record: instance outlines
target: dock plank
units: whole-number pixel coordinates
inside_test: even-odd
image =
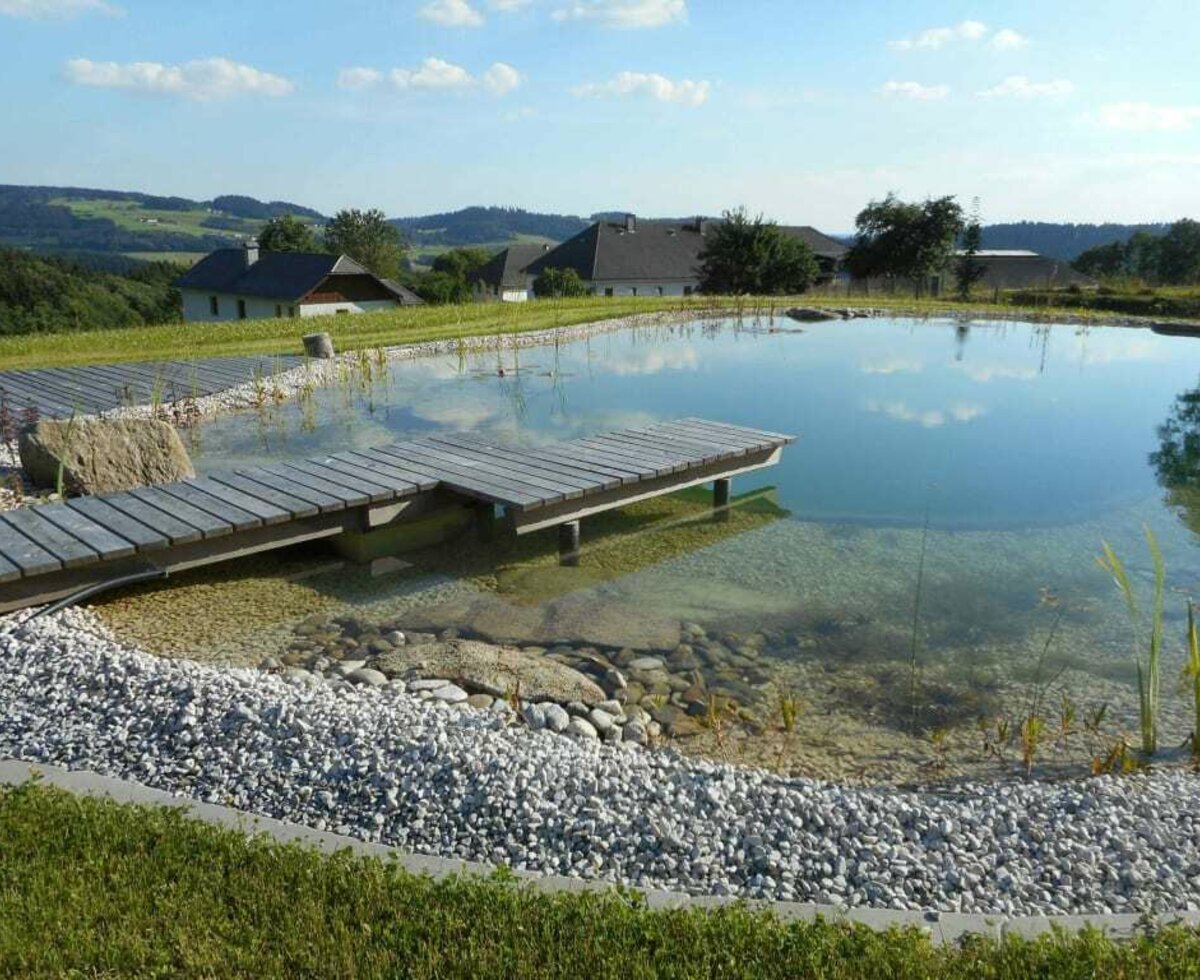
[[[386,447],[381,447],[381,451],[406,459],[411,458],[428,466],[453,488],[465,493],[502,503],[524,506],[544,503],[555,497],[537,493],[534,488],[518,485],[498,477],[493,477],[486,471],[478,467],[455,462],[443,454],[428,451],[413,443],[401,443]]]
[[[324,513],[345,510],[346,504],[343,499],[329,494],[264,468],[255,467],[239,470],[236,475],[277,491],[286,496],[300,499]]]
[[[66,506],[113,532],[133,544],[137,551],[151,551],[166,547],[171,540],[155,529],[115,508],[108,499],[103,500],[96,497],[82,497],[68,501]]]
[[[293,519],[293,515],[287,510],[262,497],[229,486],[210,477],[199,477],[188,481],[189,486],[212,496],[230,505],[253,515],[266,525],[272,525]]]
[[[472,440],[464,436],[439,435],[429,439],[440,443],[467,448],[475,448],[492,456],[515,459],[553,478],[565,480],[577,488],[587,491],[612,488],[621,484],[620,478],[610,472],[603,472],[572,462],[566,462],[543,452],[540,448],[536,450],[523,447],[499,446]]]
[[[154,506],[143,490],[106,495],[103,502],[123,514],[162,534],[170,545],[188,544],[200,540],[204,535],[200,528],[184,521],[177,515],[180,502],[165,497],[167,510]],[[226,526],[227,531],[232,529]]]
[[[259,527],[263,523],[256,516],[202,491],[187,482],[164,485],[146,490],[156,490],[189,506],[187,511],[178,511],[183,519],[201,528],[206,538],[217,535]],[[208,521],[201,515],[207,515]]]
[[[282,464],[272,464],[261,468],[264,472],[268,472],[276,476],[281,480],[293,483],[300,487],[309,488],[339,500],[347,507],[357,507],[369,503],[371,498],[369,493],[338,484],[298,469],[290,469]]]
[[[317,515],[320,511],[319,506],[293,494],[236,474],[214,474],[211,480],[244,494],[248,498],[267,502],[282,510],[291,519],[298,519]]]
[[[99,554],[75,537],[39,515],[37,507],[23,507],[0,513],[2,519],[50,553],[61,563],[63,568],[71,568],[99,561]]]
[[[345,472],[335,460],[329,460],[328,465],[311,459],[289,461],[282,465],[290,469],[295,469],[366,495],[368,503],[377,503],[393,500],[395,495],[394,491],[384,484],[381,477],[376,477],[374,481]]]
[[[391,474],[396,478],[414,483],[422,492],[436,489],[440,481],[427,470],[408,462],[402,464],[398,459],[376,449],[355,449],[342,453],[334,454],[335,458],[345,459],[381,475]]]
[[[0,549],[7,561],[19,568],[22,575],[26,577],[59,570],[63,567],[62,562],[49,552],[12,525],[0,520]]]
[[[539,480],[550,489],[566,492],[584,493],[602,488],[604,482],[592,474],[587,474],[555,464],[547,460],[511,447],[499,447],[457,439],[453,436],[432,436],[422,441],[456,450],[470,452],[487,461],[496,461],[486,465]]]
[[[110,560],[132,556],[137,551],[133,543],[94,521],[90,518],[64,504],[52,504],[37,508],[37,514],[72,536],[97,553],[102,560]]]

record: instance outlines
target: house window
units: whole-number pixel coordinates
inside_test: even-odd
[[[297,310],[295,306],[290,306],[288,314],[290,318],[295,318],[297,315]]]
[[[631,287],[630,294],[633,296],[637,296],[638,292],[637,287]]]
[[[283,318],[283,308],[281,304],[277,304],[275,307],[275,318]]]
[[[663,296],[664,294],[664,287],[658,285],[657,290],[657,295],[659,296]]]
[[[237,299],[237,307],[238,319],[243,320],[247,318],[246,301],[243,299]]]
[[[605,297],[612,297],[614,294],[614,289],[611,287],[606,287],[604,293]]]
[[[219,302],[218,297],[214,295],[209,297],[210,316],[219,316]]]
[[[690,286],[684,286],[683,293],[684,297],[691,296],[693,292],[693,288]]]

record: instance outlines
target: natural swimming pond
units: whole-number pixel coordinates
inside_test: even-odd
[[[1200,340],[1137,329],[875,319],[817,324],[732,320],[622,329],[546,346],[471,352],[387,363],[298,399],[207,422],[192,432],[198,470],[212,470],[379,443],[438,430],[468,431],[532,445],[672,417],[699,416],[798,435],[778,466],[735,482],[742,503],[725,525],[710,521],[704,500],[693,493],[585,524],[582,568],[557,568],[552,533],[484,550],[472,540],[405,556],[407,569],[377,578],[344,567],[323,574],[311,556],[273,559],[117,599],[106,607],[111,619],[141,638],[190,653],[253,661],[284,643],[305,616],[354,609],[416,629],[456,627],[470,634],[531,645],[671,650],[682,624],[706,634],[688,655],[675,654],[685,679],[707,643],[729,653],[727,685],[762,686],[750,730],[696,732],[711,751],[828,776],[905,779],[933,771],[967,772],[984,739],[977,725],[1025,703],[1034,681],[1076,705],[1080,721],[1107,703],[1109,728],[1134,727],[1133,634],[1110,577],[1095,564],[1103,540],[1113,545],[1144,592],[1153,576],[1142,527],[1156,534],[1168,568],[1165,742],[1181,740],[1190,728],[1174,685],[1182,656],[1185,601],[1200,577],[1200,509],[1189,512],[1200,426]],[[796,707],[796,722],[782,725],[783,704]]]

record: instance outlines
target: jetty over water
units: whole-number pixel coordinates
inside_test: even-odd
[[[711,481],[718,513],[728,507],[732,477],[775,464],[792,436],[695,418],[687,418],[546,445],[524,446],[500,444],[465,434],[438,434],[386,445],[264,465],[167,484],[0,512],[0,613],[74,596],[81,598],[110,586],[321,539],[369,535],[448,507],[471,507],[482,530],[493,530],[498,520],[517,535],[559,527],[559,554],[564,565],[578,563],[580,520],[601,512]]]

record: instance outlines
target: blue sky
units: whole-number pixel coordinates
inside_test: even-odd
[[[684,216],[742,205],[782,220],[847,231],[862,204],[891,190],[913,197],[950,193],[980,200],[985,220],[1169,220],[1200,211],[1200,19],[1195,0],[1014,0],[968,4],[935,0],[422,0],[206,0],[0,0],[1,182],[81,185],[208,197],[225,192],[292,200],[330,212],[342,206],[377,206],[396,216],[491,203],[584,214],[605,208]]]

